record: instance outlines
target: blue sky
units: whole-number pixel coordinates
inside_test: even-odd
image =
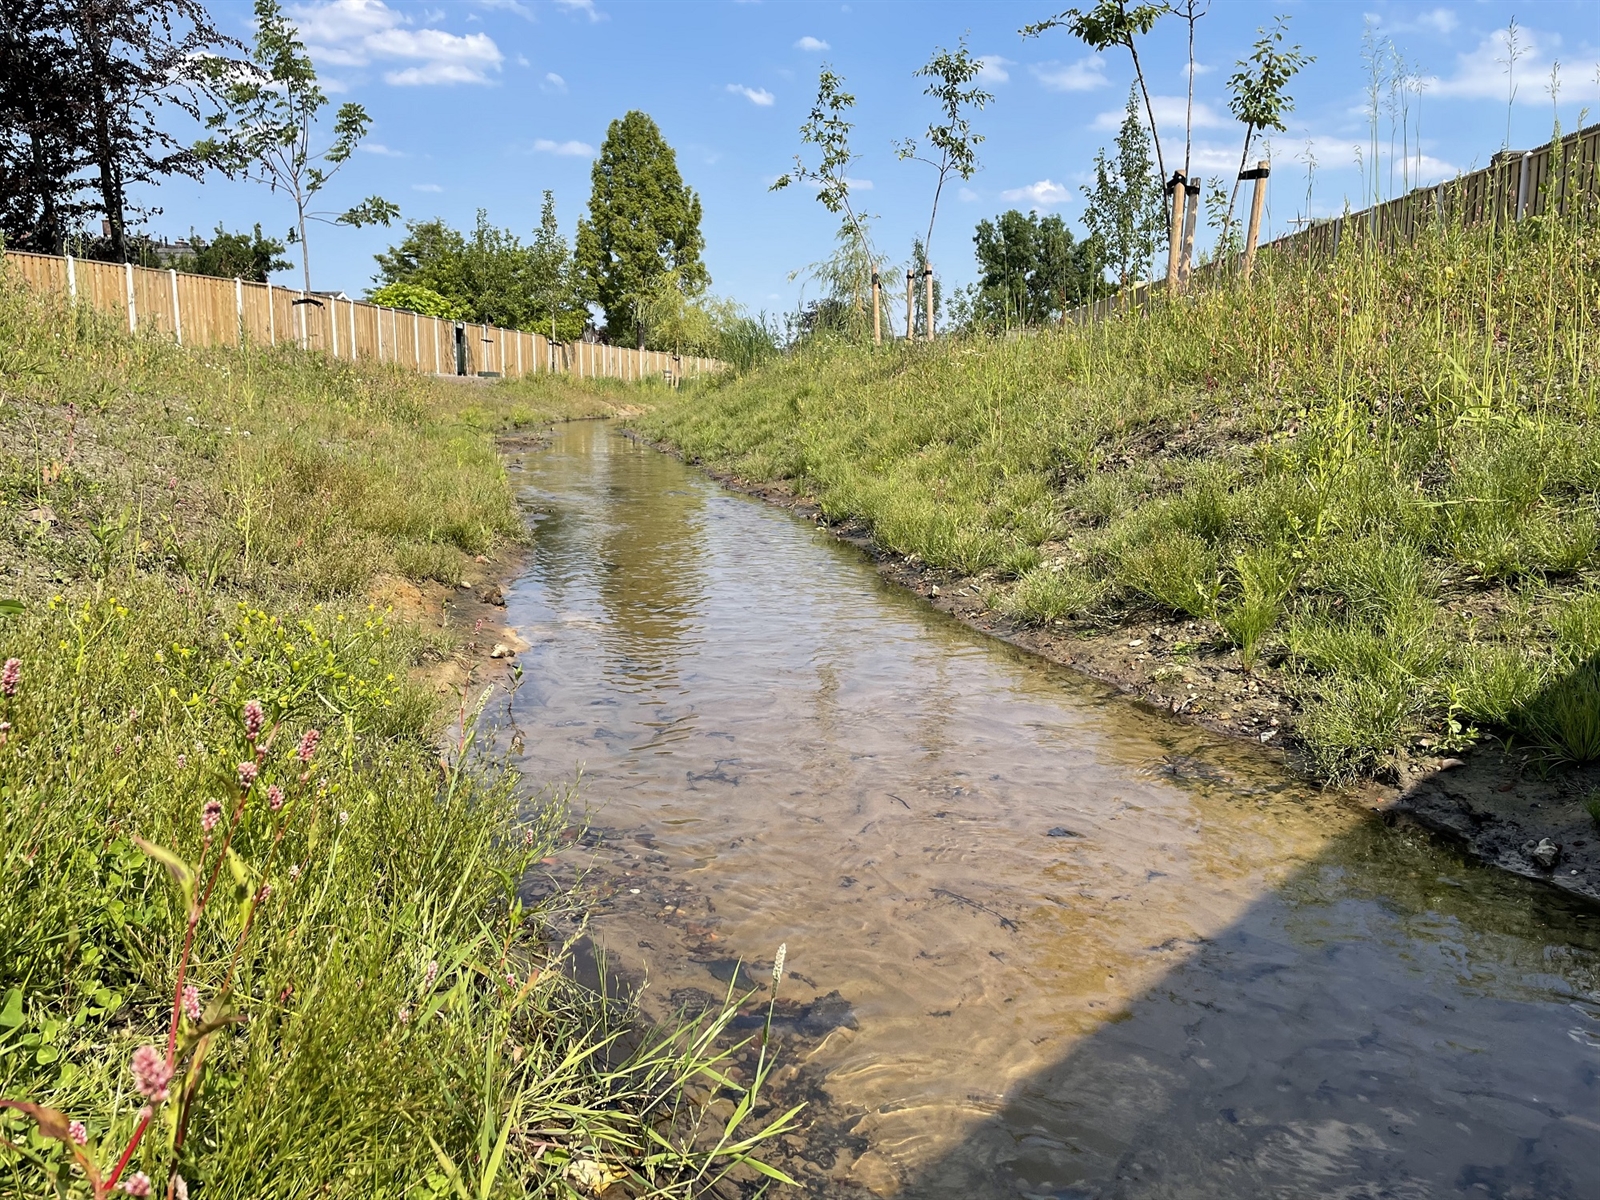
[[[879,248],[902,259],[927,224],[934,179],[931,168],[895,159],[894,142],[922,131],[935,114],[913,73],[934,48],[967,36],[995,100],[977,119],[982,169],[970,182],[952,181],[941,204],[931,257],[948,284],[959,285],[975,275],[971,239],[975,222],[1011,207],[1060,212],[1075,225],[1094,151],[1112,139],[1133,74],[1125,53],[1093,56],[1061,30],[1024,42],[1017,30],[1066,6],[1064,0],[975,3],[621,2],[617,0],[456,0],[311,0],[289,6],[336,101],[358,99],[375,119],[369,141],[326,192],[332,208],[376,192],[398,202],[405,217],[470,225],[478,208],[527,237],[537,222],[542,190],[552,189],[568,236],[588,198],[590,163],[611,119],[634,107],[650,113],[677,151],[684,179],[701,194],[712,288],[757,312],[792,309],[804,284],[789,275],[827,253],[837,224],[803,188],[770,194],[769,183],[790,166],[821,63],[830,63],[856,96],[857,201],[872,215]],[[1365,28],[1390,40],[1422,87],[1408,102],[1409,173],[1430,181],[1481,165],[1508,140],[1519,149],[1548,138],[1552,123],[1551,67],[1559,61],[1558,116],[1570,128],[1586,106],[1600,114],[1600,21],[1593,3],[1262,3],[1214,0],[1197,33],[1195,164],[1200,171],[1232,179],[1244,132],[1227,114],[1225,81],[1261,26],[1287,12],[1292,36],[1318,58],[1290,87],[1297,106],[1273,145],[1269,221],[1280,232],[1307,209],[1325,215],[1364,194],[1355,148],[1370,141],[1362,47]],[[261,187],[216,179],[169,182],[147,197],[165,209],[151,227],[169,236],[260,222],[279,237],[291,224],[292,205]],[[1142,45],[1169,167],[1182,152],[1185,26],[1169,16]],[[319,228],[312,235],[313,286],[357,292],[370,285],[374,254],[396,237],[392,231]],[[1404,173],[1388,154],[1393,119],[1385,106],[1379,117],[1382,186],[1398,190]],[[248,39],[249,4],[213,3],[224,27]],[[1515,15],[1520,31],[1514,77],[1507,78],[1507,25]]]

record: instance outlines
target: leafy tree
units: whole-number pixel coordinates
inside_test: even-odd
[[[413,283],[395,282],[368,293],[368,299],[375,304],[448,320],[460,320],[469,318],[471,314],[460,304],[427,287]]]
[[[314,67],[297,32],[275,0],[256,0],[254,9],[257,28],[250,70],[213,58],[205,60],[224,107],[205,122],[215,135],[196,144],[197,156],[230,175],[251,179],[287,193],[296,206],[296,222],[288,240],[300,246],[305,291],[311,289],[307,224],[313,221],[357,227],[369,224],[388,225],[399,214],[398,206],[375,195],[342,213],[312,209],[314,199],[352,156],[371,123],[362,106],[348,101],[336,111],[331,142],[319,152],[311,149],[319,113],[329,101],[318,85]]]
[[[1063,28],[1099,54],[1114,46],[1121,46],[1129,52],[1134,69],[1137,88],[1142,97],[1156,156],[1156,168],[1160,179],[1165,180],[1166,172],[1149,89],[1138,50],[1136,38],[1148,34],[1158,18],[1174,10],[1168,3],[1143,3],[1130,6],[1125,0],[1101,0],[1086,11],[1072,8],[1040,22],[1029,24],[1020,31],[1023,37],[1036,37],[1051,29]]]
[[[927,233],[920,245],[930,246],[942,189],[952,171],[969,181],[978,168],[976,148],[985,138],[972,131],[967,109],[981,110],[995,97],[981,88],[970,86],[982,67],[982,61],[969,55],[964,34],[954,52],[938,47],[928,62],[914,74],[933,80],[923,92],[938,102],[943,120],[929,125],[926,132],[927,146],[925,152],[916,139],[906,139],[897,149],[898,158],[921,162],[934,168],[937,174]]]
[[[1131,90],[1116,144],[1116,158],[1108,160],[1104,150],[1097,151],[1094,162],[1095,184],[1081,188],[1088,202],[1083,219],[1109,267],[1114,270],[1122,288],[1134,282],[1141,268],[1150,262],[1166,223],[1161,183],[1151,172],[1150,136],[1139,116],[1137,90]]]
[[[90,183],[80,173],[91,161],[81,129],[81,84],[74,47],[59,20],[59,6],[52,0],[9,0],[0,7],[0,230],[10,247],[55,254],[97,207],[87,196]]]
[[[216,227],[214,237],[209,242],[191,233],[190,239],[191,252],[175,259],[171,265],[177,270],[197,274],[241,279],[256,282],[266,282],[270,272],[290,268],[293,264],[282,258],[286,245],[275,239],[264,237],[259,222],[254,227],[253,234],[226,232],[220,222]]]
[[[1101,269],[1092,239],[1076,241],[1060,215],[1041,216],[1012,209],[993,220],[979,221],[974,238],[980,276],[972,302],[972,320],[991,327],[1007,328],[1022,325],[1042,325],[1092,298]]]
[[[532,328],[539,329],[557,342],[574,342],[580,339],[591,319],[591,314],[580,293],[580,282],[570,247],[558,226],[553,192],[547,189],[543,194],[540,226],[535,235],[530,254],[530,283],[534,317]]]
[[[845,115],[856,104],[854,95],[843,90],[843,80],[825,63],[820,70],[817,99],[800,129],[802,144],[816,147],[820,155],[816,167],[807,166],[802,155],[795,155],[795,169],[777,178],[770,190],[782,190],[798,182],[817,185],[816,199],[831,213],[844,219],[839,236],[852,244],[841,248],[821,264],[813,264],[807,271],[817,278],[825,276],[832,300],[846,298],[861,318],[867,315],[871,273],[880,266],[879,256],[872,249],[868,232],[868,215],[855,212],[850,193],[849,166],[860,157],[851,151],[848,138],[854,125]],[[824,315],[811,323],[816,328],[829,328],[831,320]]]
[[[643,305],[670,272],[676,286],[690,294],[704,289],[711,279],[700,257],[704,244],[700,228],[702,212],[699,197],[682,182],[674,152],[653,120],[644,112],[632,111],[612,122],[591,172],[592,188],[588,215],[578,223],[576,262],[588,293],[604,309],[607,331],[613,339],[624,336],[643,349],[646,341]]]
[[[1272,30],[1260,29],[1250,59],[1237,61],[1238,70],[1228,81],[1230,111],[1246,128],[1240,163],[1240,174],[1244,171],[1254,137],[1258,132],[1269,129],[1285,132],[1283,116],[1293,109],[1294,100],[1284,90],[1289,82],[1302,68],[1316,59],[1302,53],[1300,44],[1285,47],[1288,17],[1277,16]],[[1223,241],[1228,240],[1240,182],[1236,177],[1230,196],[1222,233]]]

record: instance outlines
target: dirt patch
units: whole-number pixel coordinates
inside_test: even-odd
[[[996,580],[928,566],[916,556],[888,552],[875,542],[868,527],[853,521],[830,523],[815,502],[782,484],[754,482],[693,463],[725,487],[788,508],[871,557],[881,575],[978,630],[1112,686],[1164,714],[1252,744],[1300,775],[1308,775],[1295,731],[1298,705],[1281,670],[1268,661],[1247,668],[1213,622],[1178,619],[1135,619],[1099,628],[1059,622],[1047,627],[1016,620],[995,608]],[[1600,829],[1585,807],[1588,796],[1600,793],[1600,766],[1551,770],[1490,742],[1450,754],[1420,739],[1379,775],[1342,789],[1348,803],[1379,813],[1386,824],[1414,824],[1446,837],[1480,860],[1600,903]],[[643,445],[682,458],[672,446],[635,437]]]

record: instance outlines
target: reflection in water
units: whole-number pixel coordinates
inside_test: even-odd
[[[1600,1195],[1596,934],[1589,916],[1362,817],[1342,802],[1286,779],[1258,757],[1143,712],[1082,679],[987,640],[885,585],[859,556],[781,512],[720,490],[673,460],[632,446],[599,424],[564,425],[551,449],[527,460],[532,495],[548,513],[510,614],[532,643],[516,717],[531,734],[523,765],[534,778],[567,776],[581,762],[597,823],[615,833],[595,855],[621,887],[596,924],[614,956],[649,973],[651,1003],[719,987],[730,959],[764,960],[786,940],[796,997],[820,1013],[807,1063],[871,1150],[808,1178],[815,1191],[846,1195],[856,1186],[916,1196],[1249,1196]]]

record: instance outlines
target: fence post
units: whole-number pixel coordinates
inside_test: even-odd
[[[134,269],[132,263],[125,263],[126,294],[128,311],[129,327],[130,332],[136,332],[137,328],[136,300],[133,273]]]
[[[1270,163],[1261,159],[1255,169],[1241,174],[1241,178],[1250,178],[1254,180],[1254,184],[1243,265],[1243,277],[1248,280],[1251,274],[1256,251],[1265,196],[1265,182],[1270,173]]]
[[[1534,152],[1530,150],[1521,155],[1516,206],[1514,219],[1521,220],[1525,214],[1531,160]]]
[[[420,355],[420,337],[419,318],[417,313],[413,312],[413,336],[415,365],[416,369],[420,371],[422,363]]]
[[[169,269],[170,282],[173,312],[173,322],[176,343],[181,347],[183,343],[181,316],[177,275],[175,269]]]
[[[915,314],[914,301],[914,285],[915,277],[913,271],[908,269],[906,275],[906,311],[907,327],[906,338],[908,342],[914,341],[914,318]]]
[[[236,324],[239,343],[242,347],[246,341],[243,305],[242,278],[235,277]]]
[[[275,308],[273,296],[273,286],[270,281],[266,283],[267,293],[267,303],[269,322],[269,344],[275,348],[276,343],[275,332]]]
[[[77,290],[75,268],[75,261],[72,255],[66,255],[66,266],[69,294],[69,299],[75,304],[77,297]]]
[[[356,316],[356,302],[351,300],[349,310],[350,320],[349,324],[351,357],[353,362],[358,360],[358,346]]]
[[[935,335],[935,310],[934,287],[934,274],[930,263],[925,263],[924,275],[925,291],[926,325],[926,339],[931,342]]]
[[[382,306],[375,307],[375,322],[377,333],[377,361],[381,364],[383,357],[383,343],[381,319]]]
[[[337,317],[337,300],[330,296],[328,304],[326,324],[330,334],[330,341],[332,357],[337,360],[339,356],[338,352]]]

